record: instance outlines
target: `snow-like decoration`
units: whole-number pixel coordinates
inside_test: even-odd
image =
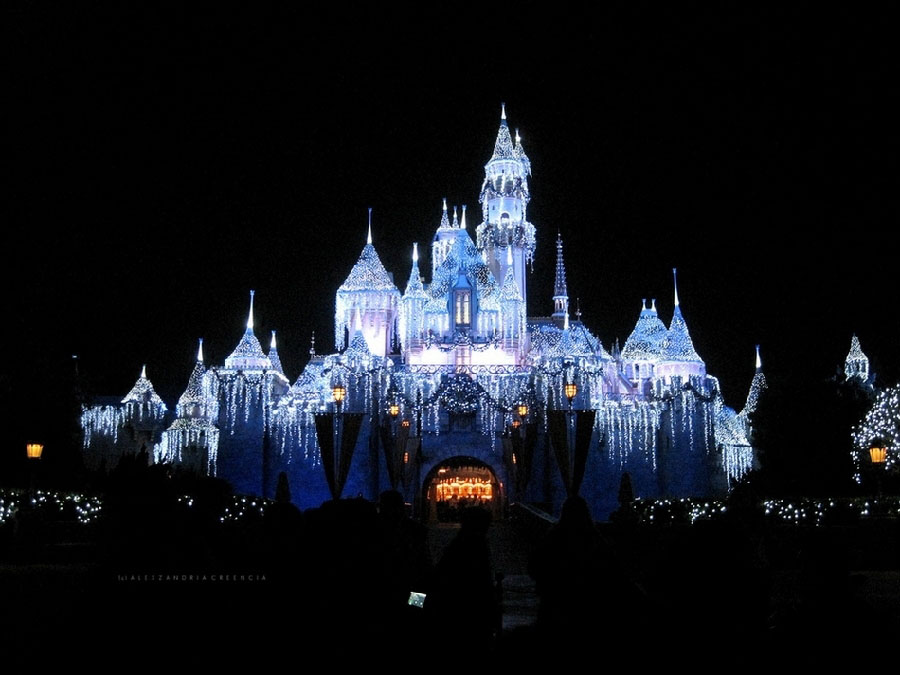
[[[621,353],[622,359],[626,360],[655,362],[659,360],[663,352],[663,344],[668,334],[668,330],[658,316],[654,299],[652,307],[646,307],[646,300],[642,300],[642,307],[638,321],[634,329],[626,341]]]
[[[858,337],[854,334],[851,340],[851,348],[845,360],[844,372],[847,379],[856,378],[865,383],[869,381],[869,359],[862,350],[860,344]]]
[[[219,439],[219,429],[207,419],[179,418],[163,433],[161,442],[154,449],[154,462],[159,463],[167,462],[177,465],[188,465],[198,471],[212,476],[216,476],[216,458]]]

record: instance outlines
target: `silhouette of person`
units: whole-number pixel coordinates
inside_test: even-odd
[[[492,574],[492,565],[487,534],[491,521],[491,513],[480,507],[472,507],[463,510],[460,517],[461,530],[448,546],[436,568],[425,602],[425,609],[432,625],[433,634],[438,641],[451,636],[466,648],[484,652],[489,649],[497,622],[498,611]]]
[[[540,601],[538,613],[538,629],[554,635],[593,633],[603,625],[609,627],[621,620],[628,592],[632,586],[617,563],[610,547],[595,528],[588,506],[583,498],[574,495],[564,502],[560,518],[535,551],[529,561],[528,571],[535,581]]]

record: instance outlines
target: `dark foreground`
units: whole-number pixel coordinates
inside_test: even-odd
[[[492,524],[488,537],[493,571],[504,576],[496,591],[503,610],[494,620],[495,637],[482,644],[470,637],[485,606],[476,590],[460,592],[451,621],[433,621],[425,611],[398,602],[385,566],[382,531],[374,505],[362,500],[347,500],[302,514],[290,505],[275,505],[263,514],[231,525],[212,521],[207,515],[132,508],[85,526],[64,518],[23,517],[3,527],[0,554],[1,629],[11,660],[38,666],[50,662],[101,664],[122,658],[174,666],[232,665],[238,657],[264,669],[285,658],[299,666],[315,654],[338,667],[345,662],[442,664],[446,658],[485,651],[516,662],[540,655],[566,659],[580,653],[627,655],[631,664],[701,663],[723,656],[735,659],[792,652],[832,653],[871,644],[873,632],[895,636],[900,628],[900,526],[894,517],[847,527],[770,526],[752,520],[675,526],[600,525],[606,558],[598,566],[552,582],[567,595],[565,623],[548,625],[538,621],[540,599],[528,563],[553,524],[528,508],[512,508],[507,519]],[[427,533],[431,561],[437,563],[459,529],[450,525],[435,525]]]

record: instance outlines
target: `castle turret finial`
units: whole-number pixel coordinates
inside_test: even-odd
[[[250,289],[250,306],[247,324],[247,329],[251,331],[254,327],[253,307],[255,291]]]
[[[417,263],[419,259],[418,249],[417,247],[417,243],[414,242],[413,246],[412,261],[415,263]]]
[[[367,240],[367,244],[371,245],[373,240],[372,239],[372,231],[371,227],[372,213],[372,209],[370,206],[368,209],[368,225]]]
[[[461,208],[462,208],[462,215],[460,223],[460,228],[465,230],[466,228],[466,211],[467,205],[463,204]]]
[[[506,124],[507,116],[506,118],[505,102],[501,102],[501,124],[505,126]]]
[[[679,307],[679,300],[677,288],[677,269],[673,268],[674,295],[674,301],[675,307]]]
[[[757,344],[755,348],[756,348],[756,359],[755,363],[756,371],[758,372],[761,370],[762,366],[760,354],[760,345]]]
[[[143,364],[142,366],[141,377],[142,378],[146,379],[147,375],[146,374],[146,364]]]
[[[515,141],[517,146],[521,144],[521,138],[518,127],[517,129],[516,127],[515,134]]]
[[[277,331],[273,330],[271,332],[271,336],[270,349],[277,349],[276,340],[276,332]]]
[[[315,331],[313,331],[311,335],[311,344],[310,348],[309,353],[312,357],[316,355],[315,348]]]
[[[458,219],[457,208],[455,205],[453,211],[452,227],[457,228],[459,227],[459,223]]]
[[[203,338],[199,338],[199,344],[198,348],[197,361],[201,363],[203,363],[204,359],[203,354]]]
[[[557,325],[568,326],[569,311],[567,285],[563,254],[563,246],[560,232],[558,232],[556,245],[557,249],[557,253],[553,302],[554,300],[554,312],[552,317]]]
[[[651,311],[655,313],[657,311],[655,303],[655,297],[653,300],[652,298]]]

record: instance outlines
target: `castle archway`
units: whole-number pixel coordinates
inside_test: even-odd
[[[424,479],[422,486],[422,491],[425,519],[431,522],[458,522],[460,515],[465,508],[480,506],[490,511],[495,521],[502,516],[505,494],[502,484],[492,466],[481,460],[470,456],[454,456],[442,460],[433,466]]]

